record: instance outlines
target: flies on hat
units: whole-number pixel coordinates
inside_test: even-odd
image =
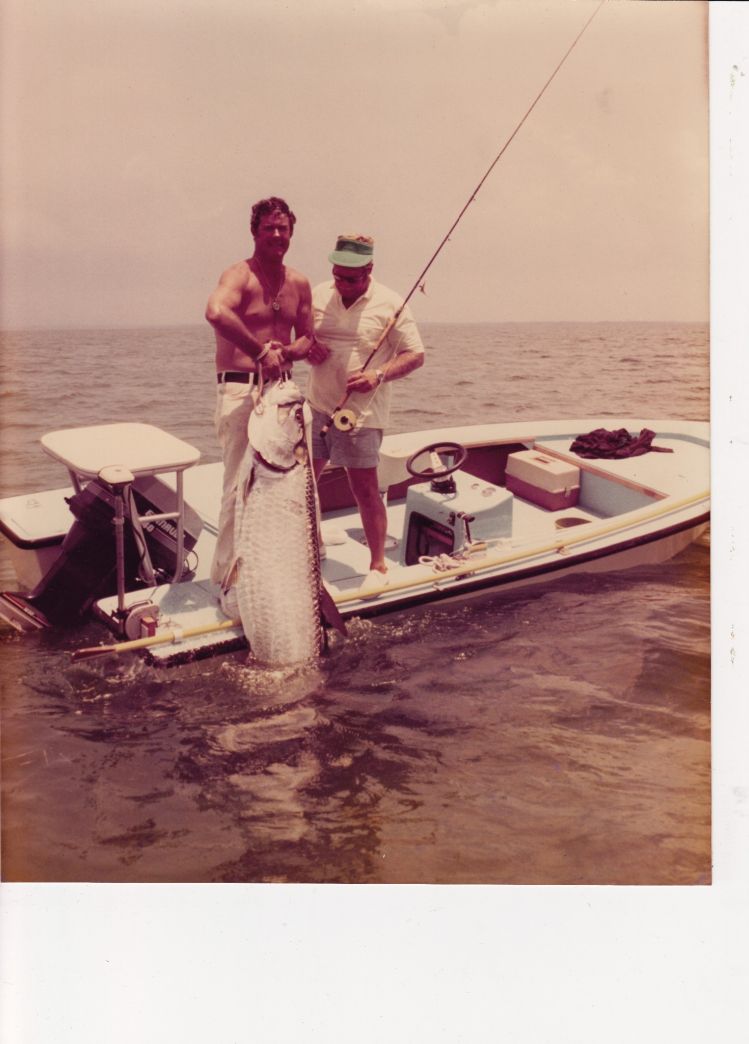
[[[327,257],[331,263],[338,266],[358,268],[370,264],[373,260],[373,253],[374,241],[371,237],[362,235],[340,235],[337,240],[335,250]]]

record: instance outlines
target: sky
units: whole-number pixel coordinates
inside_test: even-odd
[[[356,231],[375,236],[375,276],[405,296],[598,3],[592,0],[120,0],[5,0],[0,29],[3,248],[0,323],[4,328],[200,324],[208,295],[225,267],[252,252],[248,210],[255,200],[273,194],[286,198],[299,219],[287,262],[316,283],[329,276],[328,254],[338,233]],[[699,0],[607,0],[493,170],[427,274],[425,291],[411,300],[415,316],[422,321],[708,320],[708,172],[707,4]]]

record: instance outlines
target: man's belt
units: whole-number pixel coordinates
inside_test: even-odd
[[[224,371],[222,372],[217,372],[217,382],[220,384],[229,382],[246,384],[255,383],[257,379],[257,372],[253,371],[252,372],[246,371],[236,372]]]

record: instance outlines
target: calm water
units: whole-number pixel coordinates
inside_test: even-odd
[[[232,882],[706,883],[710,878],[709,550],[699,543],[668,564],[601,576],[562,579],[539,589],[356,623],[318,668],[292,676],[246,669],[241,653],[172,669],[152,668],[133,656],[71,664],[70,650],[101,640],[101,629],[28,635],[0,631],[3,689],[3,875],[6,880]],[[481,324],[423,326],[429,363],[396,389],[392,431],[525,417],[629,416],[704,419],[708,416],[708,329],[702,324]],[[37,444],[41,434],[59,427],[137,419],[161,426],[200,448],[206,461],[219,459],[211,426],[214,389],[210,330],[189,328],[12,333],[3,336],[1,494],[67,485],[67,475]],[[5,551],[0,552],[1,585],[14,586]]]

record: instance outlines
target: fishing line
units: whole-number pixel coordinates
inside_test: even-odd
[[[424,278],[464,215],[493,170],[508,148],[596,16],[607,0],[601,0],[598,5],[575,38],[531,104],[501,148],[469,197],[446,234],[419,275],[402,303],[388,323],[361,368],[361,372],[365,371],[372,359],[383,343],[416,290],[423,287]],[[339,430],[348,431],[352,430],[356,422],[356,414],[351,410],[342,410],[349,396],[347,391],[322,430],[323,435],[328,431],[331,421]],[[378,384],[366,404],[373,398],[379,388]]]

